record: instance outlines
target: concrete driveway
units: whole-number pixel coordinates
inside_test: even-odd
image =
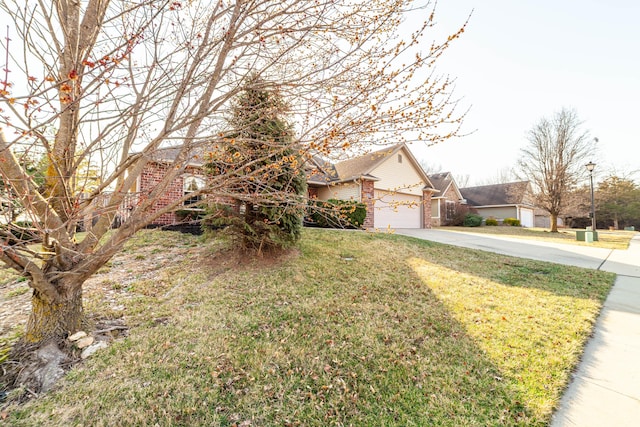
[[[640,277],[640,260],[632,258],[628,251],[599,248],[581,245],[565,244],[476,233],[471,232],[430,229],[397,229],[395,233],[432,241],[519,257],[600,270]]]
[[[587,344],[580,363],[552,419],[551,426],[556,427],[570,426],[591,427],[616,426],[640,426],[640,234],[636,234],[627,250],[615,250],[568,244],[562,244],[474,233],[432,229],[398,229],[395,233],[432,241],[519,257],[600,270],[616,273],[617,277],[613,287],[605,302],[596,324],[593,336]]]

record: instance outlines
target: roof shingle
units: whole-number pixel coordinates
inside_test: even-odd
[[[475,206],[494,206],[520,204],[524,203],[524,198],[529,187],[529,181],[514,182],[463,188],[459,189],[463,197],[467,200],[468,204]]]

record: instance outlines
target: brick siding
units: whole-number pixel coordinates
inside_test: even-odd
[[[172,166],[167,164],[152,162],[145,167],[140,176],[140,184],[139,193],[141,197],[147,196],[162,180]],[[154,214],[165,207],[184,196],[184,181],[182,176],[178,176],[169,185],[156,200],[149,213]],[[179,222],[175,212],[173,212],[163,214],[154,220],[152,224],[157,225],[172,225]],[[198,169],[190,167],[184,172],[188,174],[200,175],[203,173]]]
[[[369,229],[374,227],[374,181],[362,179],[361,184],[361,202],[365,204],[367,212],[365,219],[363,223],[363,228]]]
[[[169,171],[170,165],[157,163],[154,162],[147,165],[141,174],[140,179],[140,193],[143,198],[155,188]],[[149,213],[154,214],[176,200],[183,196],[183,181],[182,177],[177,177],[156,200]],[[161,225],[169,225],[174,224],[178,221],[175,213],[171,212],[162,215],[154,220],[152,224]]]
[[[422,203],[423,211],[423,221],[422,228],[428,229],[432,229],[431,220],[431,204],[432,192],[428,190],[423,190],[423,199]]]

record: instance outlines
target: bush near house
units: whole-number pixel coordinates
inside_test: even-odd
[[[200,222],[204,218],[205,218],[207,214],[204,208],[197,208],[193,209],[182,209],[175,212],[176,216],[179,221],[183,223],[192,222]]]
[[[467,214],[465,217],[463,224],[466,227],[479,227],[482,223],[482,216],[475,214]]]
[[[506,218],[503,220],[503,224],[505,225],[516,226],[521,226],[521,221],[515,218]]]
[[[363,203],[346,200],[330,199],[326,201],[310,201],[309,218],[312,224],[325,228],[360,228],[364,222],[366,215],[366,205]]]
[[[225,232],[236,240],[244,250],[260,254],[265,251],[280,251],[295,246],[301,235],[307,187],[292,124],[288,121],[289,107],[278,88],[261,79],[258,75],[251,75],[245,82],[242,91],[233,102],[232,115],[228,121],[231,129],[224,137],[224,144],[212,153],[205,169],[211,177],[222,176],[229,177],[224,189],[234,208],[226,210],[227,218],[218,216],[214,218],[218,225],[226,225]]]
[[[498,224],[498,223],[497,219],[493,218],[494,217],[490,217],[485,220],[485,225],[488,226],[497,226]]]
[[[446,221],[445,225],[450,226],[463,226],[465,218],[469,212],[469,209],[465,207],[459,205],[458,209],[453,217]]]

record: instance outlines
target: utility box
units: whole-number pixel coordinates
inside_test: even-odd
[[[598,241],[598,235],[597,231],[591,231],[589,226],[589,229],[585,230],[576,230],[576,240],[579,241],[583,241],[591,243],[595,241]]]

